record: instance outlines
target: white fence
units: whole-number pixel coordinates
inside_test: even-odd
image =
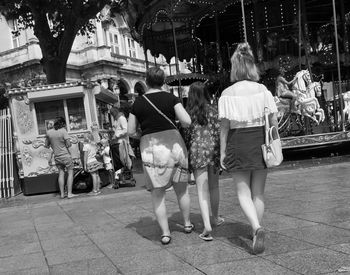
[[[13,158],[14,154],[14,150],[12,134],[12,125],[10,112],[9,108],[5,109],[0,109],[0,198],[8,198],[14,196],[14,160]]]

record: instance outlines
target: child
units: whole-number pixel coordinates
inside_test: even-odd
[[[219,150],[220,146],[219,139],[220,135],[219,127],[220,127],[217,110],[211,103],[208,90],[204,83],[199,82],[195,82],[190,86],[187,104],[187,110],[191,118],[192,123],[186,133],[186,138],[188,146],[189,158],[189,164],[194,176],[197,187],[198,196],[200,209],[204,226],[203,232],[198,236],[205,241],[210,241],[214,239],[211,234],[212,230],[212,226],[210,222],[210,208],[214,219],[215,226],[221,225],[225,220],[218,215],[219,203],[218,172],[219,170]]]
[[[99,162],[96,158],[97,150],[97,145],[91,132],[89,132],[85,134],[84,139],[84,145],[83,149],[84,155],[84,170],[89,173],[91,174],[93,184],[93,188],[92,191],[87,195],[98,195],[101,193],[99,179],[98,170],[103,168],[103,163]]]
[[[109,175],[109,185],[106,187],[111,188],[115,187],[118,188],[118,186],[114,186],[115,179],[114,178],[114,172],[112,164],[112,160],[110,154],[110,148],[109,143],[107,139],[102,139],[101,141],[102,149],[101,156],[102,154],[104,166],[107,171],[108,171]]]

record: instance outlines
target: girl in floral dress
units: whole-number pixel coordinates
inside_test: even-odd
[[[219,153],[220,153],[219,139],[220,135],[220,124],[218,118],[217,108],[210,104],[210,98],[204,83],[196,82],[190,86],[187,106],[187,110],[190,115],[192,122],[186,133],[186,137],[189,154],[189,164],[191,171],[193,171],[197,187],[200,208],[204,225],[204,230],[199,236],[202,240],[209,241],[214,238],[211,236],[212,228],[210,221],[209,207],[211,206],[212,213],[216,226],[221,224],[225,221],[218,215],[219,201],[218,174],[220,159]]]

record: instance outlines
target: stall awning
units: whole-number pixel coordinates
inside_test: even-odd
[[[71,98],[78,97],[82,97],[84,94],[84,87],[82,86],[75,86],[71,87],[56,88],[48,89],[43,89],[35,90],[35,88],[28,92],[28,97],[29,101],[34,102],[51,101],[55,100]]]

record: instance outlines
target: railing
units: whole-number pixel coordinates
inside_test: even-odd
[[[7,109],[1,109],[0,112],[0,198],[8,198],[14,195],[14,149],[12,135],[12,125],[10,112],[8,107]]]

